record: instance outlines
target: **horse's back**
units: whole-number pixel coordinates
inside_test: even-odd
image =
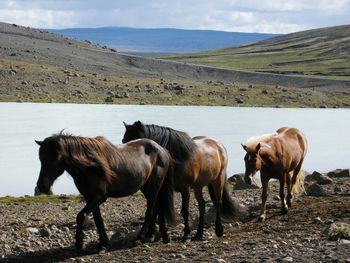
[[[307,150],[307,140],[305,136],[299,129],[295,128],[291,128],[283,127],[278,130],[277,133],[288,142],[289,141],[292,143],[297,143],[302,150],[305,151]]]
[[[155,157],[157,161],[157,165],[164,166],[165,163],[169,163],[170,161],[170,156],[167,150],[164,149],[164,148],[154,141],[150,139],[145,138],[142,138],[134,140],[122,145],[123,149],[127,150],[129,149],[133,150],[134,149],[143,149],[145,154],[151,158]]]
[[[279,130],[277,138],[283,144],[283,148],[285,152],[284,155],[289,155],[292,160],[297,163],[298,163],[304,159],[307,151],[307,141],[305,136],[299,129],[295,128],[289,128],[285,127],[280,129]]]
[[[195,153],[193,155],[189,164],[191,166],[192,174],[194,181],[194,185],[207,185],[210,181],[214,180],[226,169],[228,160],[226,150],[224,146],[219,142],[213,139],[203,136],[197,136],[193,138],[193,140],[197,146]]]
[[[200,151],[208,153],[206,154],[211,154],[215,152],[220,152],[220,155],[223,155],[226,159],[227,154],[226,150],[222,143],[219,142],[211,138],[204,136],[195,136],[197,137],[193,137],[193,140],[196,144],[199,150]]]

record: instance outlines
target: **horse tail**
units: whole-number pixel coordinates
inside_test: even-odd
[[[173,191],[174,187],[173,176],[173,163],[171,158],[169,154],[169,164],[163,183],[161,188],[158,194],[158,204],[169,224],[175,224],[176,219],[175,215],[174,200],[174,195]]]
[[[237,220],[242,216],[246,214],[246,210],[244,206],[243,206],[237,201],[230,196],[229,191],[227,188],[227,183],[226,181],[223,190],[223,192],[221,202],[221,214],[225,219],[230,220]],[[215,195],[214,190],[212,184],[208,184],[208,188],[210,196],[214,203],[215,197]]]
[[[304,177],[302,169],[301,168],[296,176],[296,179],[295,184],[292,185],[292,187],[291,191],[293,195],[297,195],[299,192],[303,192],[301,193],[305,194],[304,179]]]
[[[221,213],[223,217],[228,219],[235,220],[239,219],[239,218],[245,214],[246,214],[246,210],[244,206],[240,204],[237,200],[232,198],[227,187],[227,182],[226,180],[223,190],[221,206]]]

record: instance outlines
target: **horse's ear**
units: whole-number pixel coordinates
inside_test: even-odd
[[[139,129],[143,128],[143,125],[141,121],[139,120],[137,121],[136,121],[134,125]]]
[[[123,123],[126,129],[128,129],[130,125],[129,125],[125,122],[123,120]]]
[[[247,146],[241,143],[241,145],[246,152],[247,150]]]
[[[35,140],[35,141],[40,147],[42,145],[42,141]]]
[[[256,147],[256,152],[258,152],[259,151],[261,147],[261,143],[258,143]]]

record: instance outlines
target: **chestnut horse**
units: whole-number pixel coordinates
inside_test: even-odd
[[[262,203],[260,216],[260,220],[265,220],[266,216],[266,203],[268,187],[268,183],[271,178],[278,179],[280,183],[280,195],[282,210],[285,214],[291,206],[292,195],[297,193],[303,186],[303,177],[301,168],[307,151],[307,141],[302,132],[295,128],[284,127],[277,130],[276,133],[263,135],[259,137],[251,137],[243,146],[244,150],[247,152],[244,158],[246,170],[245,171],[245,180],[249,185],[251,182],[251,177],[255,175],[256,172],[260,170],[260,175],[263,189],[262,192]],[[287,198],[286,202],[284,193],[285,183],[287,186]]]
[[[174,211],[172,190],[172,160],[167,151],[153,141],[146,139],[135,140],[123,145],[115,146],[103,137],[90,138],[68,135],[60,133],[36,142],[39,146],[39,156],[41,163],[41,168],[37,186],[41,193],[48,193],[54,181],[66,170],[73,178],[76,186],[86,201],[86,205],[78,214],[76,220],[76,249],[84,249],[83,238],[83,223],[87,214],[92,212],[99,236],[99,248],[108,245],[109,240],[105,230],[99,207],[109,197],[121,197],[131,195],[141,189],[147,200],[147,208],[144,222],[138,237],[143,241],[153,234],[153,228],[156,213],[159,213],[159,220],[160,230],[164,242],[169,242],[165,220],[174,220]]]
[[[181,211],[184,221],[184,234],[182,238],[183,242],[190,237],[190,229],[188,220],[189,212],[190,187],[194,189],[194,193],[199,207],[199,219],[197,231],[194,237],[195,241],[203,239],[203,230],[205,207],[205,202],[202,192],[203,187],[208,186],[210,195],[216,210],[215,232],[220,238],[223,234],[223,227],[221,221],[221,214],[227,217],[236,218],[241,207],[232,200],[226,188],[226,173],[228,160],[226,150],[222,144],[212,139],[202,136],[191,138],[186,133],[169,128],[155,125],[146,125],[138,121],[131,125],[124,123],[126,130],[123,140],[123,143],[139,138],[148,138],[154,140],[169,151],[174,161],[174,189],[182,194],[182,207]]]

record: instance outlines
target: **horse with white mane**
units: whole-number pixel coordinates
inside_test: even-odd
[[[266,203],[268,187],[268,183],[271,178],[278,179],[280,183],[280,195],[282,210],[285,214],[291,206],[292,197],[303,187],[303,178],[301,169],[307,150],[307,141],[303,133],[295,128],[284,127],[279,129],[275,133],[267,134],[257,137],[251,137],[246,143],[242,145],[245,151],[247,152],[244,158],[246,170],[245,173],[245,180],[249,185],[251,182],[251,177],[254,176],[257,171],[260,171],[261,180],[263,189],[262,194],[262,203],[260,216],[260,220],[266,220]],[[285,201],[284,189],[287,184],[287,196]]]

